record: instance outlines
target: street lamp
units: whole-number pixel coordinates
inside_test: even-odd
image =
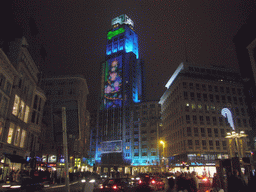
[[[160,140],[160,144],[162,144],[163,148],[162,156],[163,162],[164,167],[165,165],[165,142],[162,140]],[[165,166],[165,170],[166,172],[166,168]]]
[[[240,131],[240,133],[237,133],[234,131],[230,132],[227,132],[227,136],[225,138],[231,139],[231,143],[234,138],[236,143],[237,149],[239,160],[241,160],[241,157],[240,150],[243,150],[239,148],[239,146],[238,139],[243,137],[247,137],[247,135],[243,132],[245,131]],[[231,156],[233,156],[232,146],[230,150]]]

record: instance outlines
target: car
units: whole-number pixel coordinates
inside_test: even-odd
[[[38,181],[34,180],[30,177],[28,176],[23,176],[19,182],[9,182],[1,185],[1,191],[33,191],[38,191],[43,189],[44,187],[44,185]]]
[[[132,190],[134,186],[132,185],[132,181],[128,178],[115,178],[111,179],[106,179],[103,183],[103,184],[99,186],[100,191],[103,192],[118,192],[120,191],[124,192],[128,192]]]
[[[148,184],[152,189],[153,190],[155,191],[160,190],[164,190],[165,188],[165,184],[163,180],[159,177],[158,176],[154,176],[146,175],[146,176],[140,179],[139,181],[139,185],[143,185]]]

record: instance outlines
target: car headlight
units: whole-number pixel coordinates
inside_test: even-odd
[[[7,188],[11,186],[12,185],[8,184],[6,185],[2,185],[3,188]]]
[[[22,186],[20,185],[14,185],[9,188],[20,188]]]
[[[86,179],[82,179],[81,182],[84,183],[86,182]]]
[[[88,182],[90,183],[94,183],[95,181],[95,179],[92,179]]]
[[[46,188],[51,186],[49,184],[45,184],[44,187]]]

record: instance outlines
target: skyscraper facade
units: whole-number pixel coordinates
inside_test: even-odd
[[[95,161],[98,165],[110,167],[118,167],[119,165],[130,164],[132,163],[132,151],[125,149],[124,141],[129,138],[130,140],[130,135],[126,135],[125,131],[127,127],[131,127],[132,122],[133,110],[134,105],[144,100],[144,79],[143,60],[139,59],[138,40],[138,36],[134,29],[134,22],[125,14],[113,19],[111,23],[111,28],[107,33],[107,40],[105,61],[101,65],[101,80],[100,97],[97,116],[97,136],[95,156]]]

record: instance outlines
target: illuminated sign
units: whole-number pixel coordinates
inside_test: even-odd
[[[117,152],[115,153],[119,152],[122,152],[122,142],[121,140],[117,140],[115,141],[110,141],[102,142],[102,153],[110,153]]]
[[[109,40],[113,39],[111,38],[125,32],[125,29],[124,28],[120,28],[114,31],[109,31],[107,35],[107,39]]]
[[[118,24],[122,25],[120,24],[126,24],[130,25],[134,27],[134,23],[127,15],[123,14],[124,15],[120,15],[120,16],[113,19],[112,20],[111,24],[112,26]]]
[[[121,107],[122,105],[122,60],[122,56],[117,57],[112,59],[109,59],[106,63],[104,78],[104,107],[107,108],[112,108]]]

